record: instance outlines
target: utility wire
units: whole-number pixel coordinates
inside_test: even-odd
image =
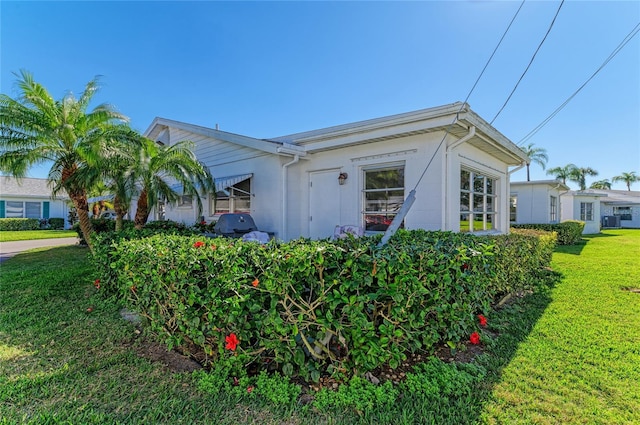
[[[528,71],[534,60],[537,54],[544,43],[551,30],[562,7],[564,3],[564,0],[562,0],[550,25],[545,35],[539,44],[531,59],[529,63],[522,74],[508,97],[498,112],[491,121],[490,124],[492,124],[504,109],[508,103],[518,87],[525,75]]]
[[[556,109],[537,126],[521,139],[518,145],[522,145],[532,137],[562,110],[585,86],[609,63],[632,38],[640,32],[640,23],[638,23],[609,56],[591,76]]]
[[[441,141],[440,142],[415,185],[413,190],[416,190],[421,181],[425,175],[428,169],[445,140],[451,128],[458,118],[458,114],[461,112],[477,85],[494,56],[504,39],[523,6],[526,0],[523,0],[514,15],[499,41],[486,63],[471,89],[465,99],[453,120],[446,129]]]

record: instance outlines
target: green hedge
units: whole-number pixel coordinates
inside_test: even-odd
[[[60,230],[64,228],[64,219],[62,218],[49,218],[48,221],[50,228],[54,230]]]
[[[477,314],[489,314],[491,304],[500,293],[534,286],[535,268],[549,266],[553,235],[516,234],[492,237],[419,231],[398,231],[386,247],[376,248],[379,237],[327,241],[294,240],[288,243],[269,242],[266,246],[229,239],[157,235],[135,240],[133,234],[96,234],[94,260],[103,290],[124,300],[148,319],[153,330],[164,336],[167,344],[204,353],[203,362],[225,362],[236,368],[249,364],[317,380],[321,372],[352,374],[372,370],[384,364],[397,367],[409,352],[430,351],[441,341],[454,346],[478,329]],[[521,255],[515,258],[503,259],[506,255]]]
[[[579,243],[582,239],[582,233],[586,222],[581,221],[569,220],[561,223],[547,224],[513,224],[510,226],[514,229],[528,229],[539,230],[557,233],[557,243],[560,245],[571,245]]]
[[[31,218],[0,218],[0,231],[11,231],[32,230],[36,230],[40,229],[40,220]]]

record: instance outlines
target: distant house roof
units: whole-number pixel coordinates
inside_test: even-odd
[[[591,189],[587,192],[599,193],[607,197],[600,202],[611,205],[640,205],[640,191],[612,190]]]
[[[12,177],[6,176],[0,176],[0,196],[33,197],[41,197],[51,198],[52,192],[47,179],[31,178],[23,178],[18,180]],[[64,192],[57,195],[56,199],[65,199],[69,197]]]

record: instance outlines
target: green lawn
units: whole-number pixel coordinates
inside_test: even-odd
[[[75,246],[39,250],[21,254],[4,262],[0,271],[0,424],[30,423],[37,424],[162,424],[166,423],[275,424],[468,424],[475,423],[518,424],[631,424],[640,422],[640,294],[622,289],[640,286],[640,231],[620,230],[589,238],[585,246],[560,247],[554,257],[554,267],[564,278],[547,292],[528,296],[489,316],[490,329],[498,336],[486,344],[487,352],[475,361],[488,370],[485,380],[462,397],[427,399],[406,393],[392,405],[359,412],[332,410],[319,412],[299,404],[274,408],[258,398],[248,401],[235,399],[225,394],[210,395],[197,389],[197,376],[187,373],[171,373],[161,364],[138,357],[135,348],[140,340],[133,326],[119,317],[119,307],[98,297],[84,248]]]
[[[77,232],[70,230],[31,230],[29,231],[0,231],[0,242],[21,241],[28,240],[59,238],[77,237]]]
[[[588,237],[586,246],[560,246],[554,255],[553,268],[564,275],[562,282],[552,291],[549,305],[526,339],[520,345],[513,359],[504,369],[499,383],[494,387],[491,401],[485,406],[482,418],[486,423],[527,424],[640,424],[640,294],[624,290],[630,287],[640,288],[640,230],[609,230],[601,235]]]

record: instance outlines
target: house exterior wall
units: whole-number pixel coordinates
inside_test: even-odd
[[[194,152],[197,158],[208,167],[214,178],[220,178],[233,175],[253,173],[251,180],[251,214],[260,230],[274,232],[277,236],[281,234],[280,221],[282,208],[281,187],[281,164],[288,159],[206,136],[199,135],[182,130],[171,128],[167,144],[171,145],[183,140],[189,140],[194,142]],[[200,216],[204,216],[207,222],[215,221],[217,217],[212,209],[212,194],[207,194],[202,197],[203,209],[199,215],[194,201],[191,207],[181,206],[166,206],[165,218],[191,225],[200,221]]]
[[[515,224],[539,224],[558,223],[562,216],[562,211],[560,199],[560,195],[563,191],[559,190],[557,185],[554,186],[546,183],[535,184],[535,182],[511,183],[511,196],[517,196],[516,218]],[[556,219],[551,221],[551,197],[556,197]]]
[[[579,192],[575,192],[564,195],[561,197],[562,209],[562,221],[569,220],[578,220],[583,221],[586,223],[582,234],[595,234],[600,233],[601,225],[601,196],[596,196],[587,194],[583,194]],[[591,220],[581,216],[581,208],[582,204],[592,204],[592,209]]]

